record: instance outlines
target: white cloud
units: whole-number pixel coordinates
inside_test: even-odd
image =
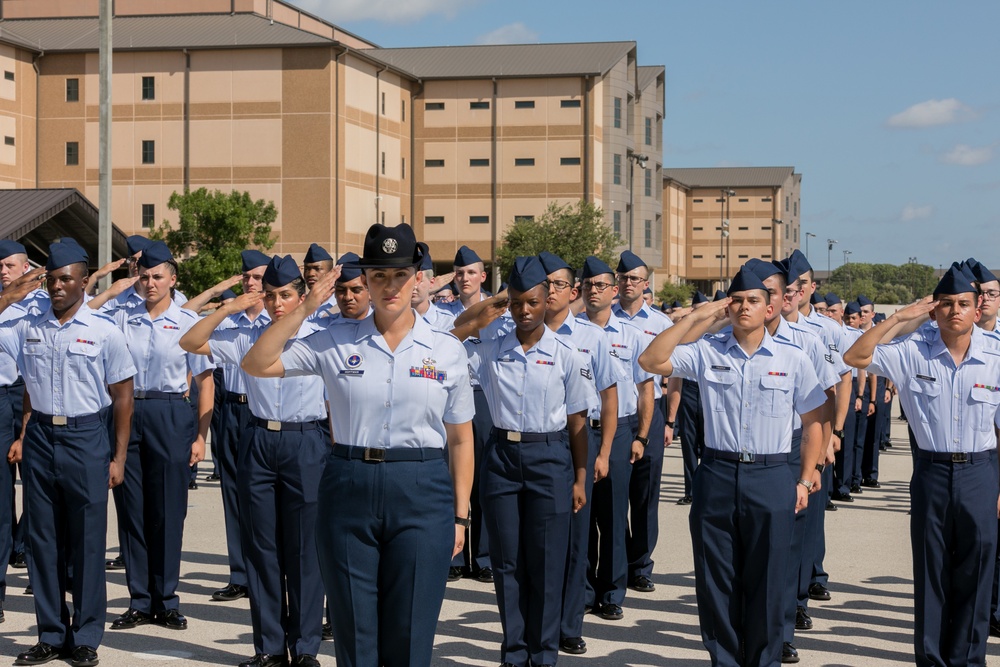
[[[901,221],[906,222],[929,218],[934,212],[933,206],[929,205],[923,205],[907,204],[903,209],[900,216]]]
[[[482,35],[477,38],[476,43],[481,44],[490,45],[536,43],[540,34],[528,28],[523,22],[515,22],[498,28]]]
[[[433,14],[441,14],[451,17],[460,10],[473,4],[477,0],[293,0],[293,4],[305,10],[318,15],[336,24],[368,19],[393,23],[403,23],[418,20]]]
[[[942,160],[948,164],[964,166],[976,166],[984,164],[991,161],[994,156],[994,146],[974,147],[963,144],[959,144],[942,156]]]
[[[890,117],[887,122],[890,127],[912,128],[954,124],[972,118],[974,114],[971,109],[954,98],[940,100],[934,99],[916,104],[897,114]]]

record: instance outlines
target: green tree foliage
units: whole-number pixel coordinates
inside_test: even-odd
[[[908,263],[903,265],[852,263],[836,268],[830,277],[820,288],[821,293],[834,292],[845,302],[853,300],[860,294],[864,294],[876,303],[887,304],[907,304],[932,292],[937,283],[932,266],[914,263]]]
[[[178,225],[176,229],[166,220],[150,233],[150,238],[164,241],[179,261],[178,286],[190,295],[198,294],[223,280],[239,273],[241,269],[241,251],[251,248],[269,249],[275,244],[271,231],[278,212],[273,202],[262,200],[253,201],[248,193],[233,191],[227,194],[202,188],[181,194],[174,191],[168,202],[168,208],[179,213]]]
[[[695,286],[687,284],[676,284],[668,282],[662,285],[655,295],[656,303],[659,304],[664,303],[671,304],[675,301],[679,301],[686,306],[696,291]]]
[[[573,205],[558,205],[552,202],[543,215],[534,220],[516,220],[507,230],[498,249],[498,262],[502,276],[506,278],[517,256],[535,255],[542,251],[548,251],[562,258],[575,269],[579,269],[588,255],[595,255],[614,267],[615,251],[624,243],[603,220],[603,210],[583,200]]]

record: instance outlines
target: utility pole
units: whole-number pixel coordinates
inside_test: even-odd
[[[97,267],[103,266],[111,261],[112,253],[112,190],[111,167],[112,144],[111,133],[112,55],[112,0],[100,0],[99,23],[100,36],[99,59],[99,218],[97,260]],[[110,287],[111,275],[102,279],[101,290]]]

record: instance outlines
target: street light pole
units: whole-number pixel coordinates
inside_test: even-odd
[[[112,148],[111,125],[112,61],[112,0],[101,0],[99,8],[99,117],[99,149],[98,179],[99,183],[99,206],[97,266],[103,266],[111,261],[112,251]],[[110,285],[110,275],[101,281],[100,289],[107,289]]]
[[[831,257],[833,245],[838,243],[838,241],[833,239],[827,239],[828,247],[828,279],[832,274],[831,261]]]
[[[632,149],[628,149],[626,155],[629,162],[629,242],[629,251],[633,251],[634,221],[634,208],[633,204],[634,198],[633,192],[634,180],[634,168],[637,163],[641,169],[645,169],[648,158],[646,155],[635,153]]]
[[[810,232],[806,232],[805,237],[805,253],[808,260],[809,258],[809,249],[808,251],[809,239],[811,237],[816,237],[816,234]]]
[[[726,280],[728,273],[724,268],[724,259],[728,264],[728,254],[725,249],[725,244],[726,240],[729,236],[729,222],[726,217],[727,205],[730,197],[736,195],[735,191],[724,188],[720,190],[722,197],[720,200],[720,254],[719,258],[720,264],[720,289],[726,289]]]
[[[851,273],[849,267],[849,256],[853,252],[849,250],[843,250],[844,258],[844,265],[847,266],[847,272],[849,283],[849,292],[853,293],[853,283]]]

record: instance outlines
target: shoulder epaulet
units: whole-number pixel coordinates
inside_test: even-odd
[[[110,316],[108,314],[97,311],[91,311],[93,316],[98,319],[114,326],[118,326],[117,325],[116,321]]]
[[[773,342],[779,345],[787,346],[796,350],[803,351],[802,347],[792,341],[788,341],[776,338],[772,338]]]

